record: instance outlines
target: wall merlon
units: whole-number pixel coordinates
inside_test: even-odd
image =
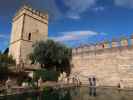
[[[91,51],[95,51],[96,47],[96,45],[94,44],[92,44],[88,46],[90,52]]]
[[[110,42],[108,41],[106,41],[103,43],[104,47],[105,48],[110,48]]]
[[[84,52],[94,51],[95,50],[95,46],[93,45],[83,45],[85,46],[80,46],[76,48],[73,48],[72,51],[73,54],[80,54]]]
[[[132,46],[133,44],[133,33],[130,37],[130,40]]]
[[[73,55],[77,53],[77,48],[73,48],[72,53]]]
[[[119,47],[119,41],[115,39],[113,39],[111,43],[111,47],[114,48],[115,47]]]
[[[133,39],[133,34],[131,34],[130,37],[130,39]]]
[[[120,46],[128,46],[129,44],[128,43],[128,39],[126,37],[122,37],[120,40]]]
[[[21,7],[21,9],[19,10],[18,11],[15,15],[13,19],[13,20],[22,15],[23,14],[27,14],[31,13],[40,17],[44,19],[48,20],[48,13],[46,12],[41,12],[32,8],[28,6],[25,6]]]
[[[80,53],[82,52],[83,48],[84,47],[79,47],[78,49],[77,47],[77,52]]]
[[[104,49],[104,44],[102,43],[97,43],[96,46],[96,50],[103,49]]]
[[[88,52],[89,46],[90,45],[85,45],[83,48],[84,53],[85,52]]]

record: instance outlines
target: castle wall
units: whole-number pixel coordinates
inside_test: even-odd
[[[83,50],[79,53],[75,51],[73,54],[73,57],[72,62],[74,66],[72,70],[72,74],[77,73],[78,73],[78,76],[81,82],[85,84],[86,83],[88,84],[89,81],[88,80],[89,77],[96,77],[97,81],[97,85],[100,86],[118,86],[119,83],[125,87],[133,87],[133,45],[129,46],[126,45],[128,45],[126,41],[124,39],[124,43],[123,41],[120,41],[120,44],[123,46],[119,46],[118,47],[117,42],[112,42],[114,43],[112,47],[108,48],[98,49],[94,49],[96,50],[90,51],[88,48],[88,52],[83,52]]]

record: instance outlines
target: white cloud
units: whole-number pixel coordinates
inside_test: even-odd
[[[106,9],[102,6],[97,7],[93,8],[93,10],[97,12],[105,10]]]
[[[7,39],[8,37],[7,36],[0,33],[0,38],[3,39]]]
[[[80,18],[80,14],[86,11],[88,11],[86,10],[94,6],[95,6],[97,0],[64,0],[64,4],[67,6],[69,10],[68,10],[66,15],[70,18],[75,19],[79,19]]]
[[[88,9],[93,10],[92,8],[95,8],[94,11],[101,11],[104,9],[101,7],[97,7],[97,1],[99,0],[58,0],[62,2],[62,5],[66,7],[67,8],[66,10],[68,11],[63,12],[63,11],[58,3],[58,1],[56,0],[27,0],[27,2],[31,3],[33,6],[38,7],[36,8],[43,10],[41,9],[46,10],[44,9],[48,10],[50,18],[50,20],[57,19],[63,17],[67,17],[71,19],[80,19],[81,14],[87,11]]]
[[[68,18],[75,19],[75,20],[80,19],[80,15],[76,13],[72,12],[68,12],[67,15]]]
[[[115,5],[117,6],[128,7],[133,8],[133,0],[114,0]]]
[[[82,31],[75,31],[65,32],[61,32],[61,34],[65,34],[64,35],[57,37],[52,37],[50,38],[56,41],[66,41],[79,40],[79,39],[92,36],[97,35],[100,33],[88,30],[84,30]]]
[[[92,6],[95,5],[96,1],[97,0],[64,0],[65,5],[68,6],[71,11],[75,11],[81,13],[85,11]]]

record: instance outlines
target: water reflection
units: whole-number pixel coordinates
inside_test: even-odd
[[[89,95],[92,96],[96,96],[96,88],[94,87],[89,87]]]
[[[37,93],[31,94],[25,94],[21,95],[9,96],[2,98],[0,100],[132,100],[133,96],[133,92],[131,91],[120,91],[113,89],[97,89],[93,87],[94,88],[90,87],[86,87],[74,88],[75,87],[71,88],[63,89],[53,90],[53,89],[49,91],[36,94]]]

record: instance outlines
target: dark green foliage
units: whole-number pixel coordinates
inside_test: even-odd
[[[51,87],[45,87],[43,90],[43,94],[41,96],[42,100],[60,100],[59,97],[59,95],[57,91],[53,90],[53,88]]]
[[[41,96],[43,97],[40,97],[44,100],[72,100],[71,96],[70,92],[71,91],[58,89],[56,90],[51,87],[45,87],[42,95]]]
[[[57,71],[52,70],[40,69],[42,70],[38,70],[34,72],[34,80],[37,80],[41,77],[43,81],[57,81],[58,79],[59,74],[58,73]]]
[[[21,72],[20,72],[14,76],[17,76],[17,83],[18,85],[22,85],[23,82],[28,82],[32,79],[29,78],[27,73],[23,71]]]
[[[15,64],[15,62],[12,58],[12,56],[8,56],[7,54],[1,54],[0,52],[0,78],[1,80],[4,76],[5,78],[8,72],[8,67],[13,64]]]
[[[59,43],[60,42],[55,42],[52,40],[46,40],[48,41],[43,42],[45,41],[41,41],[34,44],[33,46],[34,50],[33,48],[33,53],[29,55],[29,58],[33,61],[31,62],[36,62],[42,65],[41,66],[41,67],[46,68],[48,69],[52,67],[53,68],[55,68],[60,71],[65,71],[63,70],[70,72],[70,64],[72,57],[72,52],[71,48],[69,48],[63,44]]]
[[[47,86],[43,88],[43,92],[47,92],[46,93],[53,91],[53,89],[54,88],[50,87]]]
[[[12,57],[13,56],[9,56],[6,54],[0,54],[0,64],[3,65],[1,64],[11,65],[15,64],[15,62]]]

